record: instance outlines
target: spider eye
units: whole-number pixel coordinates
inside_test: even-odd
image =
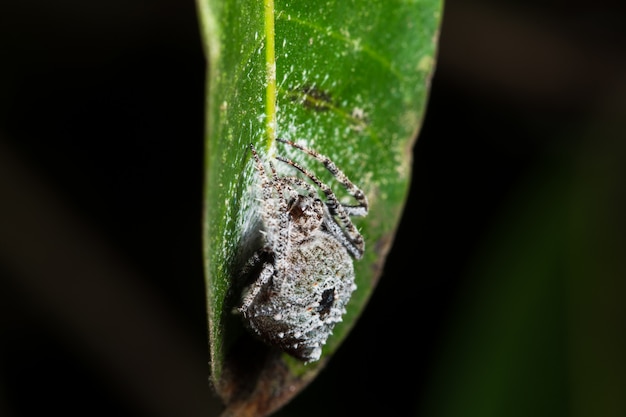
[[[328,314],[333,303],[335,298],[335,293],[334,288],[330,288],[323,291],[319,305],[316,310],[322,318]]]

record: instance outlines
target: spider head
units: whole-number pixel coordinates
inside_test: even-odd
[[[292,224],[300,236],[305,237],[309,237],[312,232],[320,228],[323,222],[323,214],[324,216],[323,204],[321,200],[308,196],[298,195],[291,200],[288,206],[288,210]]]

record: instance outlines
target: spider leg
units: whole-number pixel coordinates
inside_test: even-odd
[[[347,239],[356,249],[356,253],[360,256],[354,256],[359,259],[364,250],[364,242],[362,237],[350,219],[347,211],[344,206],[340,204],[332,189],[322,182],[312,173],[293,161],[289,159],[278,156],[275,157],[277,159],[290,165],[301,172],[317,185],[325,194],[327,198],[327,208],[329,212],[338,217],[341,224],[344,228],[344,231],[337,225],[338,229],[328,222],[329,230],[336,236],[347,235]]]
[[[261,290],[269,283],[275,272],[274,266],[269,262],[265,262],[259,275],[255,282],[248,288],[242,300],[241,306],[238,309],[246,318],[248,310]],[[248,264],[253,263],[258,263],[261,259],[257,251],[249,261]]]
[[[277,179],[277,175],[275,170],[272,164],[270,163],[272,174],[272,178],[270,179],[254,146],[250,143],[250,149],[253,155],[255,162],[255,167],[257,171],[261,178],[262,187],[264,200],[268,200],[271,196],[272,182]]]
[[[322,163],[329,172],[343,185],[350,195],[354,197],[357,201],[358,205],[347,205],[341,204],[344,208],[347,214],[353,216],[365,216],[368,211],[368,202],[366,197],[362,190],[352,183],[349,179],[328,157],[289,140],[282,139],[278,138],[277,141],[284,143],[303,151]],[[330,207],[331,213],[333,212],[334,207]]]
[[[248,260],[241,270],[239,274],[240,277],[243,277],[249,274],[253,270],[261,263],[267,262],[262,258],[262,254],[268,254],[267,248],[261,248],[254,253]]]
[[[353,257],[357,259],[361,259],[364,252],[364,244],[362,238],[357,242],[350,240],[335,219],[331,216],[327,206],[324,205],[324,207],[327,212],[328,216],[324,217],[328,220],[324,220],[324,224],[328,230],[348,251]]]
[[[314,198],[316,198],[316,192],[312,185],[306,182],[302,179],[297,177],[285,177],[281,179],[282,181],[290,183],[295,186],[301,188],[307,192],[309,197]]]
[[[275,255],[276,262],[282,262],[285,253],[287,249],[286,244],[289,232],[288,226],[289,222],[287,203],[283,197],[283,186],[277,175],[276,171],[270,160],[271,178],[267,173],[254,146],[250,143],[250,148],[254,158],[256,169],[261,179],[262,217],[264,225],[267,229],[267,244]]]

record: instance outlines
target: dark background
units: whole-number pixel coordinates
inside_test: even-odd
[[[626,146],[626,14],[618,1],[471,2],[448,1],[444,13],[438,68],[432,83],[430,104],[414,154],[414,176],[408,204],[380,285],[350,337],[318,378],[278,415],[553,416],[626,416],[625,264]],[[0,5],[0,389],[0,415],[10,417],[57,413],[64,415],[213,416],[220,409],[208,383],[208,349],[201,244],[205,64],[194,3],[159,0],[23,2],[11,0]]]

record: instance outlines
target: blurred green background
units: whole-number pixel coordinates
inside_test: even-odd
[[[412,192],[380,285],[355,329],[317,380],[278,416],[357,415],[448,416],[626,416],[626,283],[626,10],[619,2],[481,1],[470,4],[450,0],[445,7],[437,70],[432,83],[430,104],[416,148]],[[208,350],[200,231],[205,66],[193,2],[118,0],[101,3],[68,0],[53,2],[8,0],[0,5],[0,348],[0,415],[10,417],[56,412],[66,415],[213,416],[220,410],[208,384]]]

